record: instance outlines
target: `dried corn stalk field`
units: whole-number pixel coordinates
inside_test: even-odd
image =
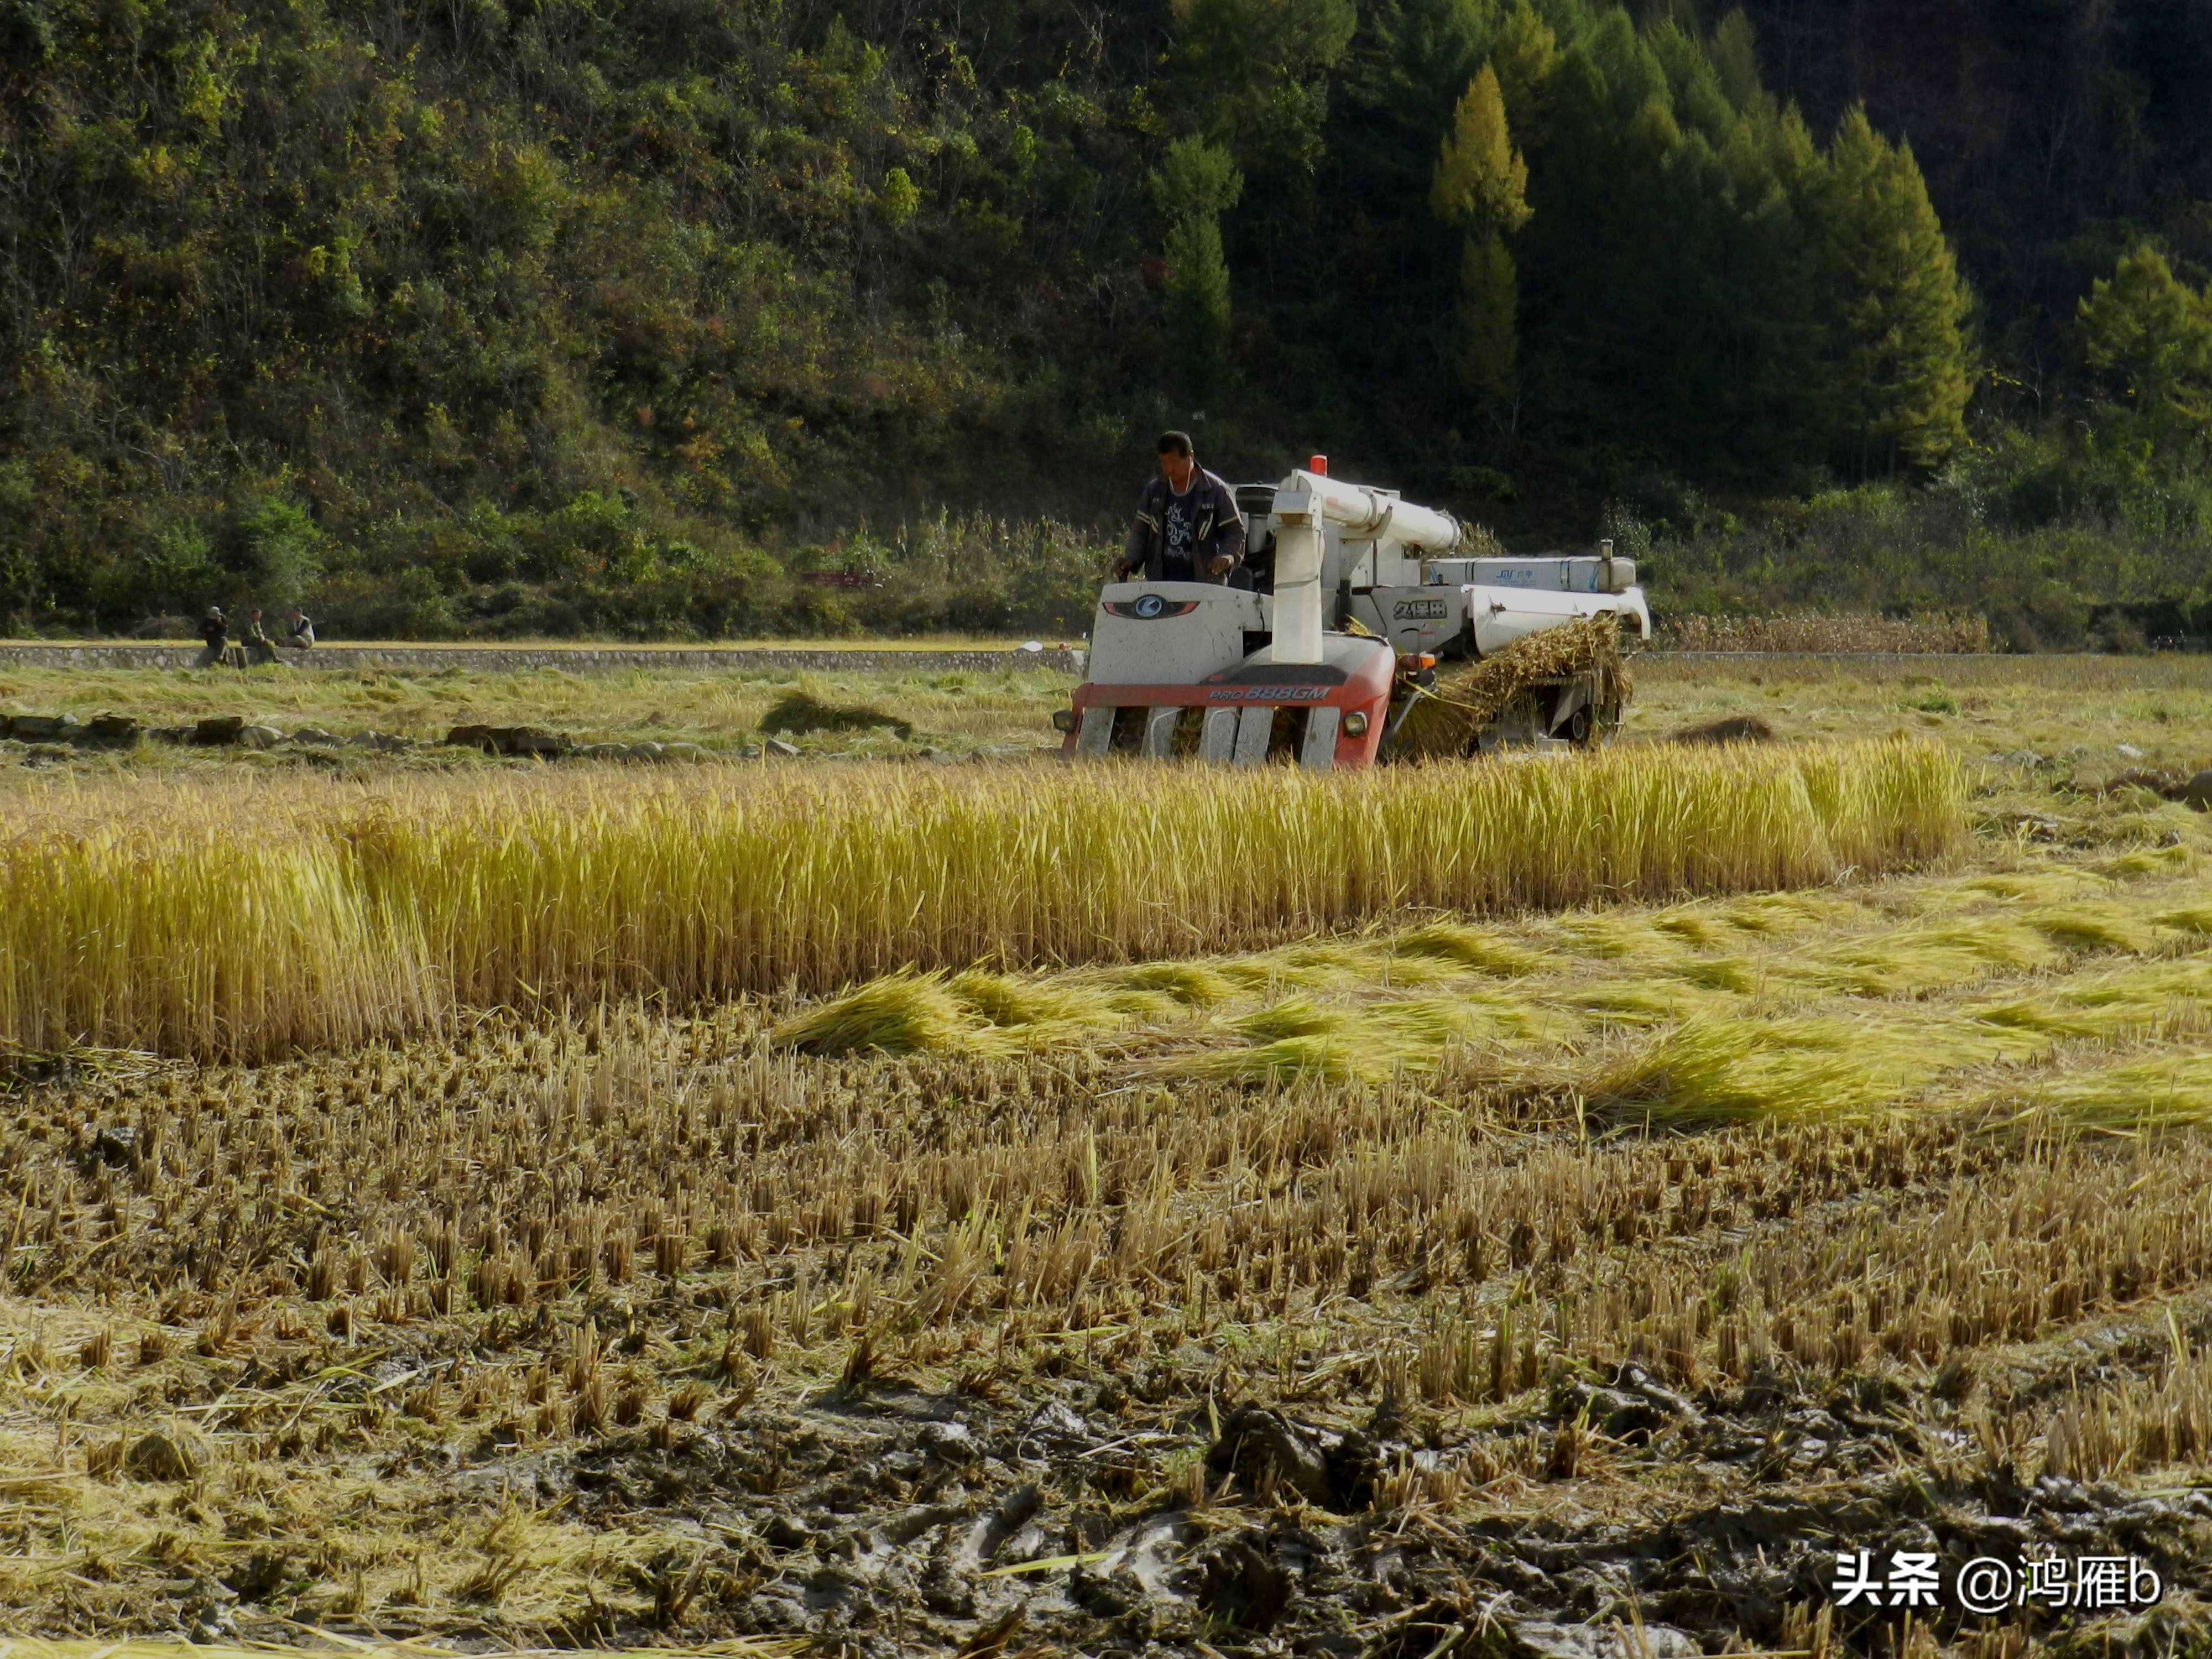
[[[2204,817],[2139,795],[2059,795],[2017,770],[1911,774],[1941,798],[1850,842],[1812,753],[1716,761],[1792,777],[1819,856],[1785,868],[1731,846],[1745,875],[1478,894],[1375,888],[1376,902],[1276,913],[1076,947],[827,951],[818,971],[696,984],[633,971],[645,877],[603,863],[609,921],[560,911],[569,978],[540,986],[507,933],[466,979],[428,928],[416,964],[363,981],[362,1022],[232,1042],[111,989],[46,1026],[21,1023],[45,991],[19,973],[11,1079],[0,1098],[0,1628],[27,1638],[451,1644],[909,1654],[1493,1654],[2178,1652],[2204,1644],[2212,1455],[2212,902]],[[1948,1561],[2049,1548],[2153,1561],[2166,1595],[2149,1614],[1895,1613],[1829,1606],[1837,1550],[1936,1550]],[[354,844],[461,892],[494,865],[438,877],[463,807],[427,789]],[[221,819],[208,856],[283,845],[282,815]],[[1388,807],[1349,793],[1319,807],[1339,848]],[[291,965],[262,980],[270,1006],[309,1006]],[[57,848],[64,801],[14,822]],[[128,825],[80,853],[123,872]],[[574,795],[514,795],[549,825]],[[85,1008],[134,1010],[107,1042]],[[1910,744],[1852,750],[1868,775]],[[411,994],[420,1017],[370,1018]]]

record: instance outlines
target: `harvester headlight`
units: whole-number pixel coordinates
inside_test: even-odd
[[[1361,711],[1346,714],[1342,721],[1342,731],[1347,737],[1357,738],[1364,736],[1369,727],[1369,717]]]
[[[1071,708],[1055,709],[1051,717],[1051,722],[1055,730],[1062,733],[1072,733],[1075,732],[1079,724],[1077,712]]]

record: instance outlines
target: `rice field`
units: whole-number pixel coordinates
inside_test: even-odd
[[[0,738],[0,796],[64,771],[82,781],[106,778],[234,780],[270,773],[363,777],[484,769],[482,758],[441,746],[455,725],[538,726],[566,732],[580,743],[684,740],[722,755],[740,753],[777,729],[762,723],[794,695],[833,706],[878,709],[915,727],[904,740],[890,726],[788,732],[805,755],[1028,761],[1058,748],[1048,716],[1065,702],[1073,682],[1047,672],[781,673],[647,670],[592,676],[548,668],[517,672],[258,671],[242,674],[0,667],[0,714],[70,713],[87,721],[110,711],[152,726],[228,714],[290,732],[313,727],[350,739],[374,732],[403,745],[240,752],[145,744],[134,750],[39,757]],[[1755,713],[1792,742],[1904,732],[1945,744],[1966,758],[2029,748],[2064,764],[2108,763],[2118,742],[2147,751],[2155,764],[2212,763],[2203,734],[2212,711],[2212,655],[2018,657],[1957,652],[1926,658],[1849,659],[1819,654],[1682,659],[1648,651],[1631,658],[1638,690],[1620,741],[1643,744],[1721,713]],[[1846,648],[1841,639],[1808,641],[1814,652]]]
[[[1615,752],[1553,764],[1455,765],[1359,775],[1111,769],[958,776],[899,769],[701,773],[669,780],[600,774],[244,789],[62,789],[17,800],[0,841],[0,1042],[47,1052],[76,1043],[206,1055],[258,1055],[418,1032],[471,1011],[653,994],[680,1006],[790,988],[820,992],[880,971],[1140,958],[1237,946],[1423,908],[1473,912],[1802,884],[1946,857],[1965,836],[1965,774],[1937,747],[1906,743],[1760,752]]]
[[[1360,779],[848,764],[646,773],[617,768],[60,772],[9,788],[0,830],[0,1659],[158,1659],[161,1653],[539,1654],[1344,1656],[1361,1659],[2184,1654],[2212,1646],[2212,816],[2095,780],[2113,741],[2212,754],[2212,709],[2147,682],[1953,686],[1960,713],[1891,709],[1928,688],[1638,672],[1657,726],[1759,714],[1784,740],[1712,750],[1631,740],[1589,762],[1427,768]],[[2157,1575],[2156,1604],[1965,1612],[1954,1578],[1973,1557],[2121,1559]],[[1838,1605],[1837,1553],[1933,1553],[1944,1593],[1929,1606]],[[1982,692],[2065,738],[1965,734]],[[1853,707],[1859,742],[1802,741]],[[2036,743],[2052,764],[1978,758]]]

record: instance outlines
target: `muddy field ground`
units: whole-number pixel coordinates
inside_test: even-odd
[[[2183,1653],[2212,1644],[2212,818],[2119,777],[2212,765],[2212,670],[2200,661],[1984,661],[1925,665],[1644,664],[1629,741],[1754,716],[1784,742],[1911,731],[1953,745],[1974,768],[1972,849],[1946,866],[1793,892],[1445,922],[1420,916],[1242,954],[1025,977],[1023,994],[1067,1012],[1051,1039],[933,1052],[823,1052],[823,1006],[786,995],[708,1009],[614,1004],[556,1019],[488,1012],[434,1038],[240,1067],[111,1050],[12,1060],[0,1099],[0,1630],[48,1637],[596,1647],[789,1639],[822,1654],[1522,1655]],[[719,751],[759,741],[759,710],[790,690],[901,713],[914,733],[821,732],[804,748],[1033,748],[1061,685],[1025,675],[1016,684],[392,685],[375,719],[427,736],[463,711],[683,733]],[[51,791],[93,769],[314,765],[282,750],[167,757],[73,751],[17,770],[10,787]],[[100,705],[178,708],[213,676],[76,688]],[[2001,1611],[1968,1611],[1959,1574],[1978,1558],[2021,1576]],[[348,757],[346,766],[500,765],[422,750]],[[46,679],[0,688],[25,713],[62,697]],[[301,700],[377,690],[301,680]],[[272,709],[338,727],[342,707]]]

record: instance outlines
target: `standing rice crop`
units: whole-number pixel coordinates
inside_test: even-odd
[[[233,1055],[336,1044],[423,1026],[454,1009],[659,992],[681,1002],[793,988],[819,991],[890,971],[1132,960],[1239,948],[1414,907],[1475,912],[1802,885],[1944,856],[1964,837],[1964,782],[1957,763],[1933,746],[1894,742],[1765,752],[1623,750],[1548,763],[1451,764],[1345,775],[1133,766],[948,775],[901,768],[775,769],[647,778],[550,774],[520,781],[417,781],[341,789],[292,781],[223,792],[118,787],[31,799],[0,838],[0,1039],[46,1050],[85,1042]]]

